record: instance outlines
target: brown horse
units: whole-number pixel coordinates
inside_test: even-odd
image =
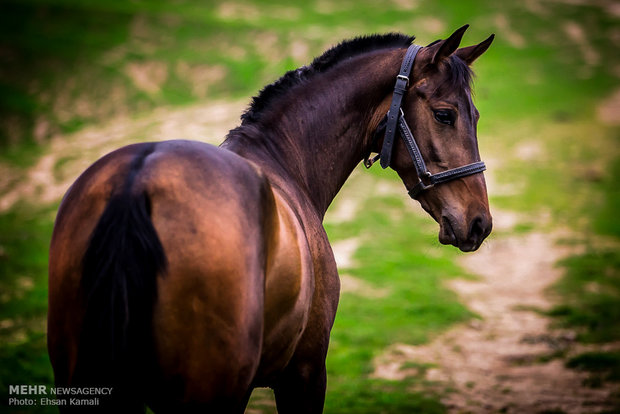
[[[392,166],[415,197],[440,226],[439,240],[468,252],[477,249],[491,230],[491,219],[475,130],[479,115],[471,99],[469,65],[489,47],[493,36],[478,45],[458,48],[466,25],[448,38],[423,48],[412,46],[413,37],[398,34],[364,37],[341,43],[312,62],[264,88],[220,147],[188,141],[133,144],[104,156],[83,173],[66,193],[58,212],[50,250],[48,344],[57,386],[114,388],[111,396],[103,395],[92,409],[107,412],[139,412],[147,405],[155,412],[182,412],[193,411],[242,413],[254,387],[272,387],[280,413],[322,413],[326,386],[325,358],[339,297],[339,280],[333,254],[321,221],[329,205],[355,166],[372,152],[382,151],[382,164]],[[396,121],[402,138],[392,141]]]

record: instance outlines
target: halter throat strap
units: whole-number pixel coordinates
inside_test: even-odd
[[[409,78],[416,56],[422,47],[417,45],[411,45],[406,52],[395,86],[390,108],[386,117],[375,134],[376,139],[385,127],[384,140],[380,155],[371,160],[365,159],[364,163],[368,169],[379,157],[381,166],[385,169],[390,165],[396,131],[398,129],[415,166],[419,181],[408,193],[414,200],[421,192],[441,183],[486,171],[485,163],[481,161],[433,174],[428,170],[414,136],[406,121],[401,107],[403,98],[409,84]]]

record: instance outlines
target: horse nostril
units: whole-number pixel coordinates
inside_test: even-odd
[[[440,243],[444,244],[448,244],[457,245],[457,237],[456,235],[450,219],[446,216],[442,216],[440,221],[441,227],[439,238]]]
[[[476,241],[481,240],[484,236],[485,231],[482,218],[480,217],[476,217],[472,222],[470,227],[469,236],[469,240],[475,239]]]

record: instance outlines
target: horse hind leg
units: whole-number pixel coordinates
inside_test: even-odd
[[[327,380],[325,364],[323,362],[296,364],[294,361],[285,371],[273,387],[275,396],[278,413],[283,414],[318,414],[323,412]]]

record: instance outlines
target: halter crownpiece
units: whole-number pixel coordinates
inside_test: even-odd
[[[390,164],[394,139],[398,120],[402,112],[401,107],[402,100],[409,84],[409,76],[412,70],[415,59],[419,51],[423,47],[416,45],[411,45],[408,49],[402,62],[399,74],[397,77],[390,108],[387,115],[387,121],[384,142],[380,155],[380,164],[385,170]]]
[[[406,53],[397,77],[390,108],[386,116],[375,133],[375,139],[380,135],[381,131],[385,129],[384,141],[380,154],[371,160],[367,157],[364,161],[365,168],[370,168],[378,158],[383,169],[390,165],[395,135],[397,127],[414,164],[420,181],[408,192],[410,197],[415,199],[419,193],[438,184],[486,171],[485,163],[481,161],[433,174],[428,170],[416,141],[405,119],[401,106],[403,98],[409,84],[409,78],[416,57],[422,47],[418,45],[411,45]]]

